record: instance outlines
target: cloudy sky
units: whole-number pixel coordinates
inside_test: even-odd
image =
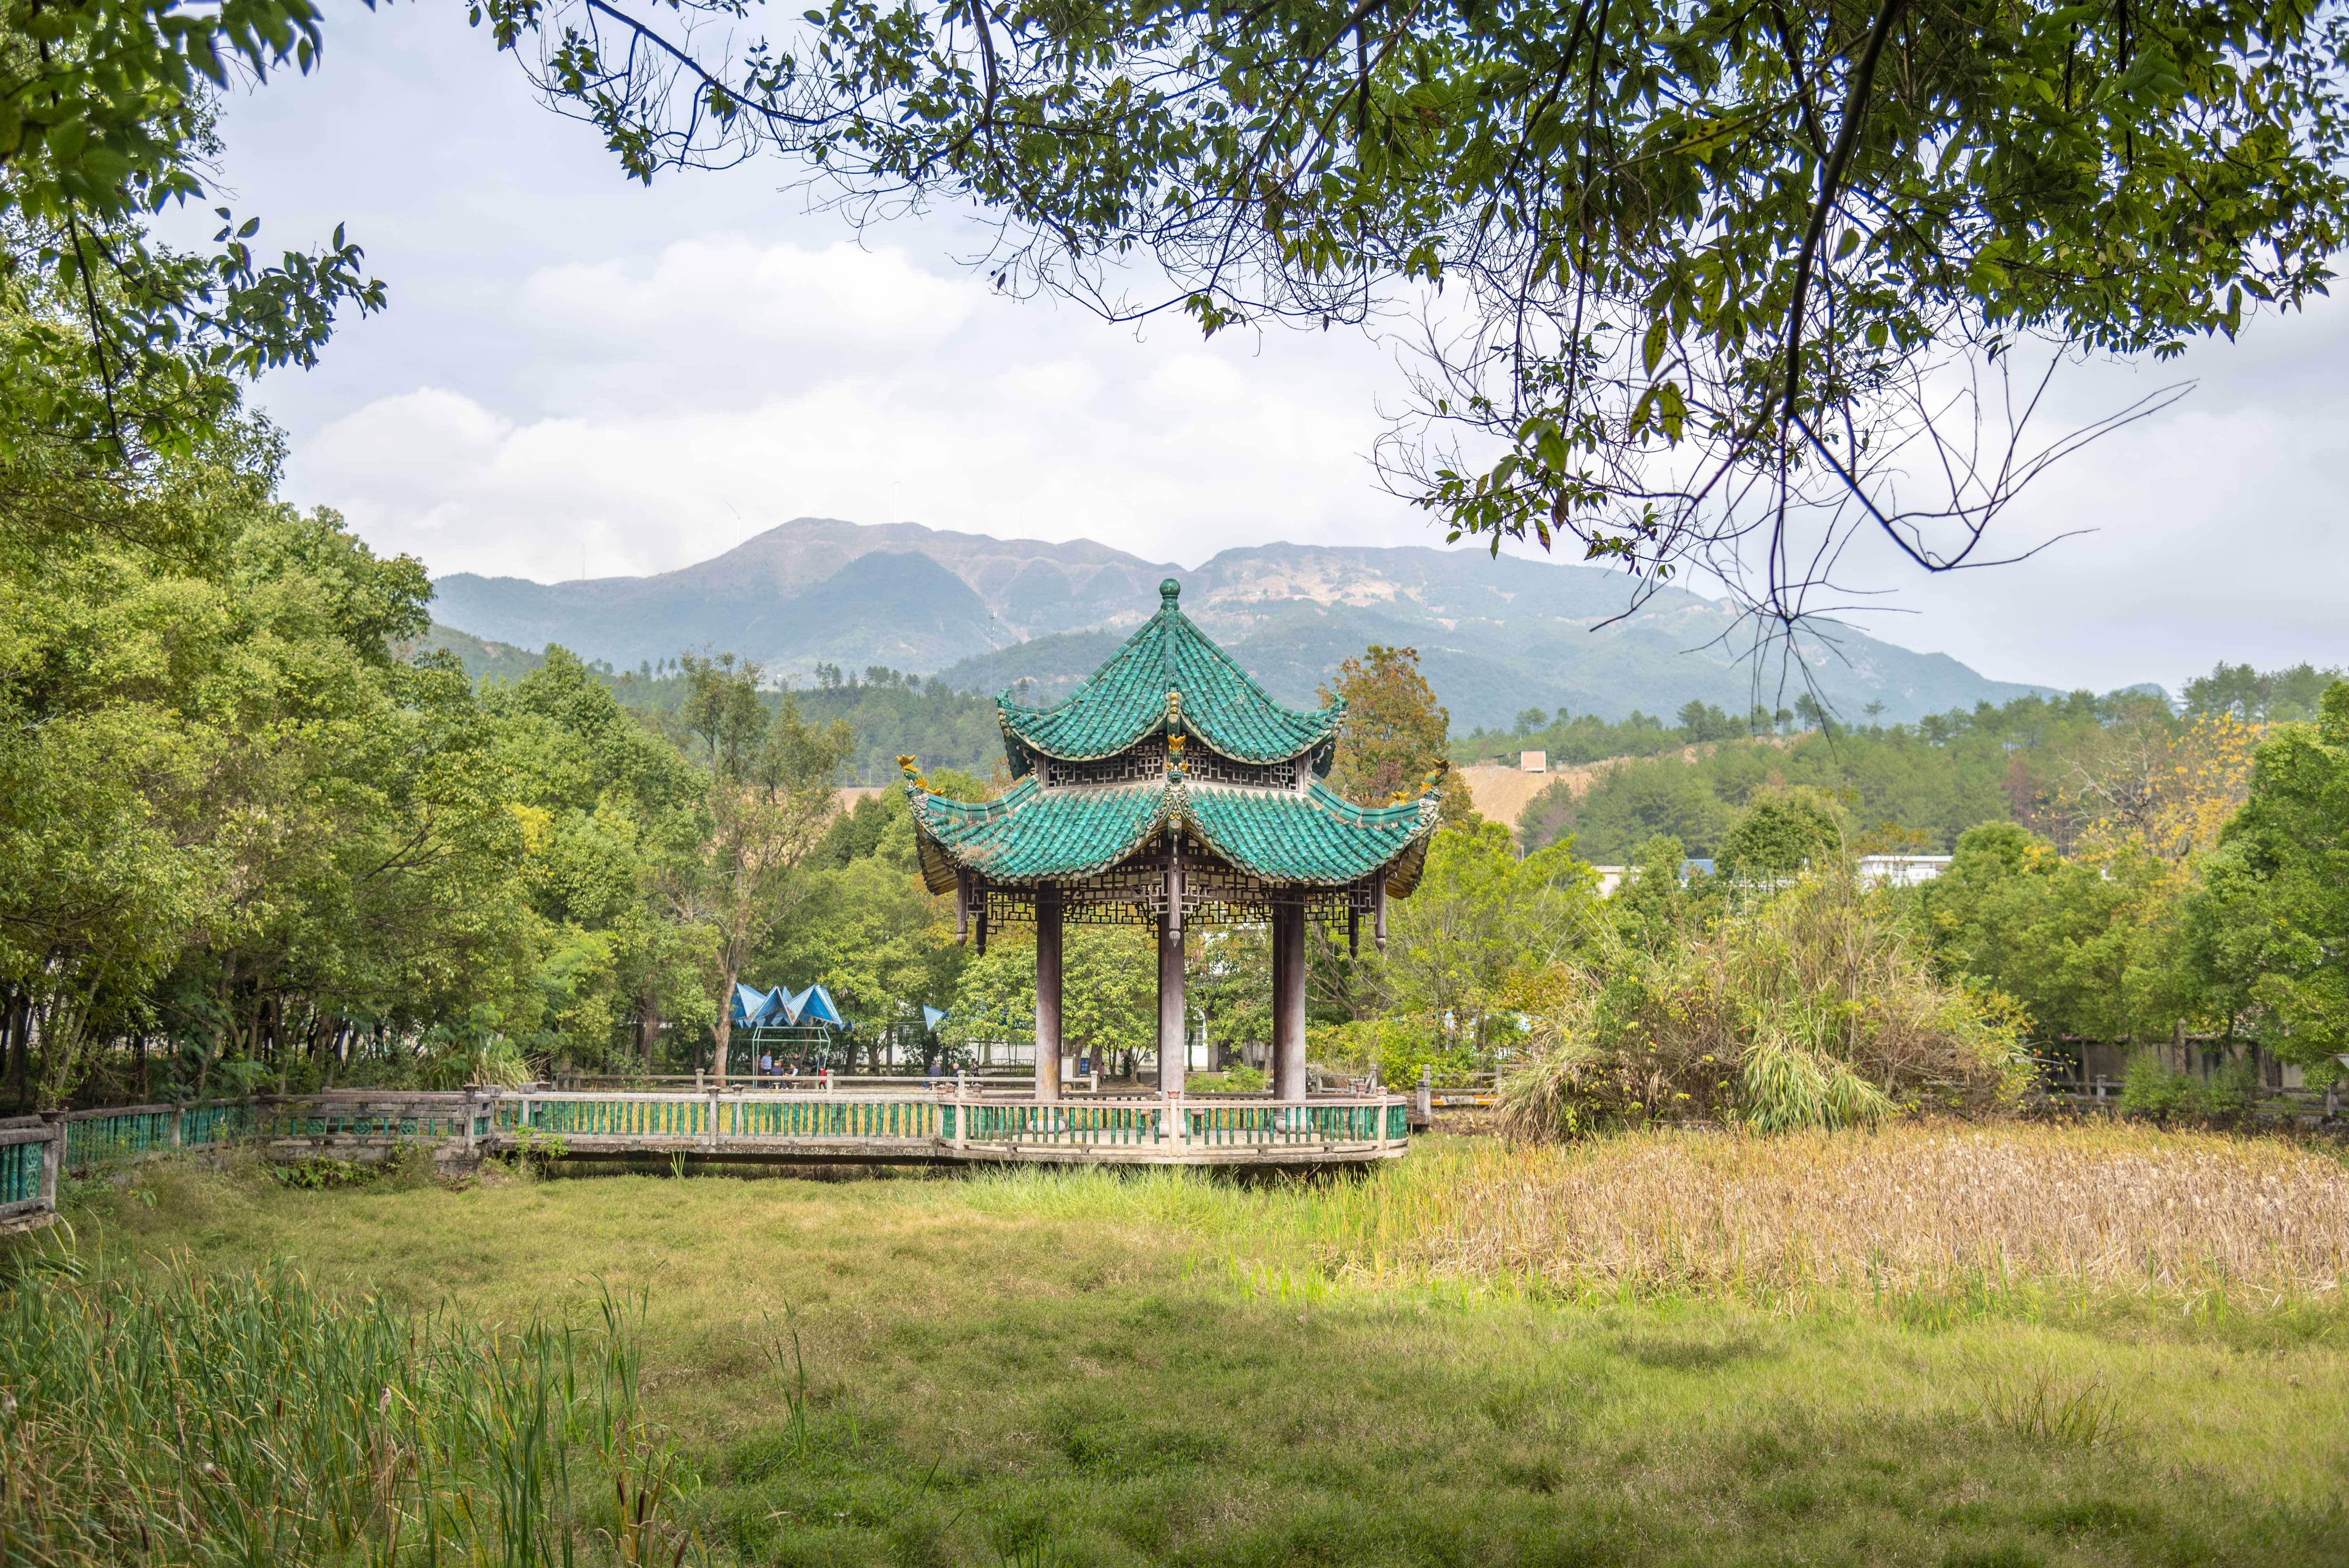
[[[839,217],[806,211],[772,165],[627,185],[589,129],[548,114],[453,5],[367,9],[331,0],[324,65],[233,101],[223,125],[235,208],[264,218],[263,242],[307,242],[345,221],[390,288],[390,312],[341,330],[318,369],[269,377],[256,399],[293,437],[288,499],[339,508],[377,549],[417,553],[436,575],[468,570],[552,580],[662,571],[708,557],[772,524],[808,514],[1055,539],[1092,537],[1150,558],[1195,565],[1222,548],[1263,542],[1441,543],[1424,517],[1379,491],[1365,458],[1402,385],[1391,350],[1351,332],[1278,333],[1203,344],[1181,320],[1115,327],[1067,305],[1003,300],[956,263],[968,236],[943,218],[854,235]],[[1856,560],[1855,581],[1885,593],[1861,622],[1891,642],[1949,653],[1998,678],[2103,689],[2149,678],[2173,687],[2218,659],[2348,664],[2349,314],[2330,304],[2162,367],[2086,371],[2068,384],[2064,412],[2107,409],[2184,377],[2199,385],[2175,410],[2110,438],[2044,479],[1998,538],[2010,550],[2083,529],[2024,564],[1928,580],[1872,556]]]

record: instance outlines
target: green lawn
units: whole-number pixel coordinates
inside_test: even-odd
[[[1918,1316],[1862,1300],[1780,1312],[1720,1295],[1592,1303],[1445,1284],[1348,1284],[1282,1213],[1330,1202],[1309,1186],[1243,1191],[1193,1176],[1069,1173],[835,1181],[627,1177],[517,1181],[468,1189],[286,1191],[261,1176],[152,1166],[128,1190],[86,1198],[74,1217],[80,1248],[238,1270],[288,1256],[317,1282],[516,1325],[534,1312],[589,1312],[601,1284],[650,1293],[644,1334],[647,1400],[689,1457],[699,1488],[686,1506],[716,1563],[2349,1563],[2349,1361],[2330,1299],[2270,1311],[2137,1299]],[[806,1375],[805,1420],[792,1420],[794,1326]]]

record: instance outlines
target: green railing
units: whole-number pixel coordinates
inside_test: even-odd
[[[1149,1146],[1160,1141],[1162,1107],[1154,1104],[1093,1105],[1067,1101],[1056,1103],[976,1103],[968,1106],[970,1126],[966,1141],[1074,1146]]]
[[[1406,1109],[1402,1104],[1359,1103],[1322,1104],[1288,1104],[1269,1102],[1206,1105],[1186,1101],[1189,1140],[1206,1147],[1317,1145],[1326,1143],[1372,1143],[1408,1137]]]
[[[70,1113],[65,1118],[66,1136],[65,1168],[79,1171],[112,1161],[129,1160],[169,1148],[212,1148],[252,1134],[256,1129],[256,1106],[248,1101],[180,1107],[151,1105]]]
[[[222,1103],[186,1107],[181,1113],[181,1147],[192,1148],[215,1146],[251,1136],[255,1127],[255,1106],[250,1102]]]
[[[48,1143],[47,1138],[0,1145],[0,1206],[38,1202],[41,1198],[43,1164]]]
[[[704,1096],[616,1096],[553,1099],[502,1099],[496,1105],[494,1122],[500,1131],[514,1131],[526,1125],[532,1131],[550,1134],[648,1138],[705,1138],[709,1130],[709,1099]]]
[[[152,1150],[171,1147],[175,1111],[169,1108],[142,1107],[102,1115],[67,1118],[65,1163],[68,1170],[80,1170],[111,1160],[133,1158]]]
[[[724,1139],[804,1139],[816,1140],[934,1140],[942,1136],[938,1102],[911,1096],[864,1099],[831,1099],[810,1098],[788,1099],[720,1099],[719,1134]]]
[[[66,1121],[66,1166],[77,1170],[172,1146],[202,1148],[249,1136],[269,1140],[511,1141],[524,1134],[709,1148],[866,1143],[877,1152],[988,1159],[1032,1151],[1096,1150],[1105,1158],[1233,1160],[1255,1150],[1308,1158],[1318,1149],[1340,1157],[1398,1152],[1408,1140],[1407,1105],[1398,1098],[1368,1097],[1283,1103],[1264,1099],[1068,1099],[1050,1102],[918,1094],[585,1092],[523,1089],[431,1093],[347,1091],[186,1108],[148,1106],[75,1114]],[[38,1155],[0,1153],[0,1193],[23,1185],[22,1168],[38,1169]]]
[[[348,1109],[305,1105],[264,1107],[258,1117],[256,1130],[264,1139],[340,1137],[447,1140],[467,1136],[470,1128],[486,1130],[460,1107],[431,1110]]]

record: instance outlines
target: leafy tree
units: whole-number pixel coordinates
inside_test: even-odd
[[[940,1037],[951,1047],[964,1048],[982,1042],[990,1044],[1033,1039],[1035,1002],[1035,950],[1031,933],[1017,928],[994,937],[985,956],[972,955],[959,968],[947,1020],[939,1027]]]
[[[1692,700],[1679,710],[1676,718],[1682,733],[1692,743],[1733,738],[1747,734],[1746,725],[1730,717],[1716,706]]]
[[[1519,859],[1505,828],[1482,821],[1467,830],[1440,832],[1431,845],[1420,884],[1411,898],[1391,904],[1389,951],[1371,970],[1371,995],[1376,1015],[1410,1020],[1420,1037],[1443,1049],[1487,1054],[1515,1033],[1513,1016],[1526,1007],[1528,989],[1568,954],[1596,913],[1595,885],[1588,866],[1561,844]],[[1397,1063],[1387,1062],[1389,1081],[1401,1081]]]
[[[709,772],[707,809],[712,830],[691,889],[692,911],[716,933],[715,1075],[721,1085],[726,1081],[730,1045],[730,999],[754,953],[812,884],[796,873],[819,842],[834,811],[833,779],[854,741],[844,723],[818,729],[804,722],[788,696],[771,718],[759,696],[760,665],[725,655],[713,659],[688,655],[682,663],[694,687],[682,720],[698,741]]]
[[[2349,883],[2342,874],[2349,861],[2349,684],[2334,684],[2323,694],[2317,724],[2284,726],[2258,747],[2247,802],[2221,835],[2220,849],[2208,860],[2204,885],[2189,902],[2189,952],[2197,974],[2282,1057],[2331,1069],[2333,1058],[2349,1048]]]
[[[1918,894],[1934,949],[1946,972],[1961,974],[2012,997],[2028,1015],[2033,1038],[2051,1043],[2069,1037],[2110,1041],[2168,1036],[2192,1002],[2178,987],[2169,936],[2178,913],[2174,886],[2158,859],[2132,847],[2100,860],[2063,858],[2051,844],[2013,823],[1988,823],[1964,833],[1950,868]]]
[[[338,228],[328,245],[267,263],[253,244],[258,220],[239,221],[225,206],[209,254],[179,253],[150,241],[145,224],[168,206],[210,201],[218,145],[212,129],[213,96],[240,76],[256,82],[286,67],[306,71],[318,57],[321,14],[310,0],[232,0],[206,8],[115,0],[11,0],[0,40],[0,373],[1,449],[16,456],[51,441],[121,479],[163,453],[187,457],[235,412],[235,381],[285,364],[313,364],[339,308],[381,309],[384,285],[361,273],[362,253]]]
[[[514,685],[489,686],[482,706],[499,727],[499,743],[513,771],[516,807],[529,839],[524,871],[551,951],[539,978],[545,1016],[525,1035],[537,1048],[571,1061],[608,1059],[620,1047],[619,1025],[634,1026],[632,1055],[651,1071],[665,1023],[678,1019],[702,1020],[710,1011],[701,975],[709,966],[709,931],[693,922],[674,894],[698,858],[707,828],[704,779],[674,746],[648,730],[621,706],[615,691],[565,648],[549,647],[542,665]]]
[[[1155,932],[1134,925],[1070,925],[1063,936],[1063,1038],[1071,1055],[1084,1051],[1104,1063],[1104,1072],[1125,1053],[1143,1058],[1155,1055],[1159,1020]]]
[[[268,500],[276,442],[261,431],[224,429],[190,458],[158,457],[152,483],[127,495],[108,473],[48,479],[0,531],[0,772],[7,778],[6,893],[0,893],[0,975],[21,1000],[15,1066],[51,1104],[116,1070],[102,1047],[126,1038],[142,1043],[158,1030],[184,1053],[184,1083],[201,1092],[224,1060],[271,1061],[280,1080],[340,1061],[362,1029],[395,1029],[412,1038],[429,1023],[537,1011],[531,983],[539,938],[521,874],[524,826],[511,807],[511,770],[469,682],[446,662],[397,665],[388,645],[421,628],[426,585],[416,562],[377,558],[326,512],[302,515]],[[122,531],[50,528],[41,510],[79,497],[133,523]],[[19,476],[47,461],[44,452],[6,463]]]
[[[1708,851],[1719,841],[1733,819],[1733,809],[1722,799],[1704,771],[1677,762],[1661,766],[1623,766],[1608,771],[1579,793],[1566,779],[1546,787],[1529,801],[1520,819],[1520,832],[1529,849],[1568,839],[1597,860],[1619,864],[1633,847],[1660,833],[1675,838],[1694,850]]]
[[[1210,1040],[1229,1048],[1258,1047],[1254,1056],[1258,1064],[1268,1063],[1273,1025],[1270,927],[1259,924],[1201,931],[1193,936],[1193,954],[1187,963],[1187,1000],[1204,1016]],[[1350,995],[1342,1006],[1332,1008],[1332,980],[1342,985],[1345,979],[1332,975],[1315,938],[1317,928],[1309,925],[1307,946],[1312,964],[1308,975],[1309,1021],[1317,1011],[1351,1020]]]
[[[1707,917],[1717,912],[1721,903],[1713,880],[1684,875],[1685,849],[1681,840],[1664,833],[1643,841],[1607,904],[1609,923],[1618,936],[1640,952],[1653,954],[1693,938]]]
[[[950,0],[880,9],[843,0],[776,33],[701,24],[741,14],[731,0],[492,0],[479,12],[502,48],[518,48],[557,106],[595,122],[632,178],[776,148],[851,197],[968,200],[1001,226],[986,264],[1002,287],[1056,284],[1113,312],[1151,307],[1112,293],[1101,263],[1139,253],[1173,282],[1170,299],[1210,331],[1274,316],[1320,324],[1375,314],[1385,284],[1448,285],[1469,329],[1435,335],[1389,472],[1458,535],[1575,542],[1659,581],[1669,563],[1724,561],[1751,603],[1795,617],[1850,526],[1873,527],[1927,571],[1963,562],[2019,485],[2065,443],[2026,433],[2031,388],[2002,385],[2022,346],[2169,356],[2192,337],[2238,332],[2247,309],[2295,307],[2324,285],[2349,203],[2340,6],[2209,0],[2003,7],[1885,0],[1863,7],[1521,1],[1459,7],[1093,4],[975,10]],[[1940,388],[1971,369],[1987,382],[1954,406]],[[1810,504],[1824,541],[1791,538]],[[1734,570],[1750,532],[1755,581]]]
[[[1324,702],[1340,698],[1349,705],[1330,779],[1330,788],[1346,798],[1367,804],[1382,804],[1416,796],[1424,777],[1447,758],[1449,717],[1421,672],[1417,649],[1371,645],[1363,655],[1344,661],[1320,694]],[[1445,826],[1460,826],[1475,815],[1465,788],[1456,786],[1444,791],[1440,808]]]
[[[1157,1027],[1156,961],[1154,934],[1143,927],[1072,924],[1064,930],[1062,1047],[1069,1055],[1090,1054],[1109,1064],[1129,1052],[1146,1059],[1155,1049]],[[1035,952],[1031,934],[1020,929],[992,941],[987,956],[968,961],[958,976],[946,1037],[958,1044],[1032,1038],[1035,1005]]]
[[[2249,725],[2227,714],[2197,716],[2182,725],[2164,714],[2127,713],[2120,721],[2082,737],[2071,766],[2059,783],[2060,805],[2076,847],[2093,855],[2130,844],[2178,867],[2216,843],[2221,830],[2246,799],[2257,736]]]
[[[1599,862],[1620,863],[1655,832],[1681,837],[1692,854],[1713,855],[1740,811],[1764,792],[1806,787],[1836,797],[1855,823],[1874,824],[1853,838],[1872,849],[1949,851],[1964,830],[1988,820],[2013,820],[2069,849],[2116,841],[2137,821],[2163,836],[2168,860],[2212,841],[2247,779],[2250,729],[2231,721],[2180,721],[2158,700],[2126,693],[2098,697],[2084,692],[2055,699],[2034,696],[1927,718],[1914,725],[1872,725],[1776,739],[1761,737],[1706,742],[1686,755],[1653,755],[1660,747],[1635,748],[1587,781],[1561,779],[1530,803],[1519,824],[1523,841],[1534,848],[1570,831],[1584,852]],[[1656,732],[1680,752],[1687,729]],[[2109,802],[2126,798],[2138,803],[2128,812]]]
[[[1822,868],[1845,853],[1841,813],[1831,800],[1814,789],[1771,790],[1754,798],[1723,837],[1714,856],[1724,875],[1759,881],[1787,877],[1810,866]]]

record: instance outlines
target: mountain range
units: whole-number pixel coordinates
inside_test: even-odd
[[[1744,631],[1729,606],[1669,585],[1627,611],[1631,586],[1619,572],[1461,549],[1271,544],[1223,552],[1195,569],[1149,561],[1091,541],[1004,540],[905,523],[879,526],[804,518],[770,530],[716,558],[665,574],[554,583],[459,573],[437,580],[436,621],[479,639],[533,651],[553,642],[625,668],[696,650],[733,651],[802,685],[819,663],[936,675],[955,689],[994,691],[1026,680],[1031,702],[1061,695],[1104,659],[1128,629],[1156,609],[1161,579],[1181,583],[1184,608],[1280,699],[1307,706],[1340,661],[1373,643],[1413,646],[1456,727],[1505,727],[1528,706],[1621,719],[1634,710],[1668,716],[1693,698],[1740,715],[1752,704],[1791,702],[1804,680],[1779,681],[1773,662],[1741,657]],[[1833,624],[1801,651],[1812,686],[1834,710],[1857,717],[1876,703],[1889,722],[2051,689],[1990,680],[1946,655],[1917,653]]]

